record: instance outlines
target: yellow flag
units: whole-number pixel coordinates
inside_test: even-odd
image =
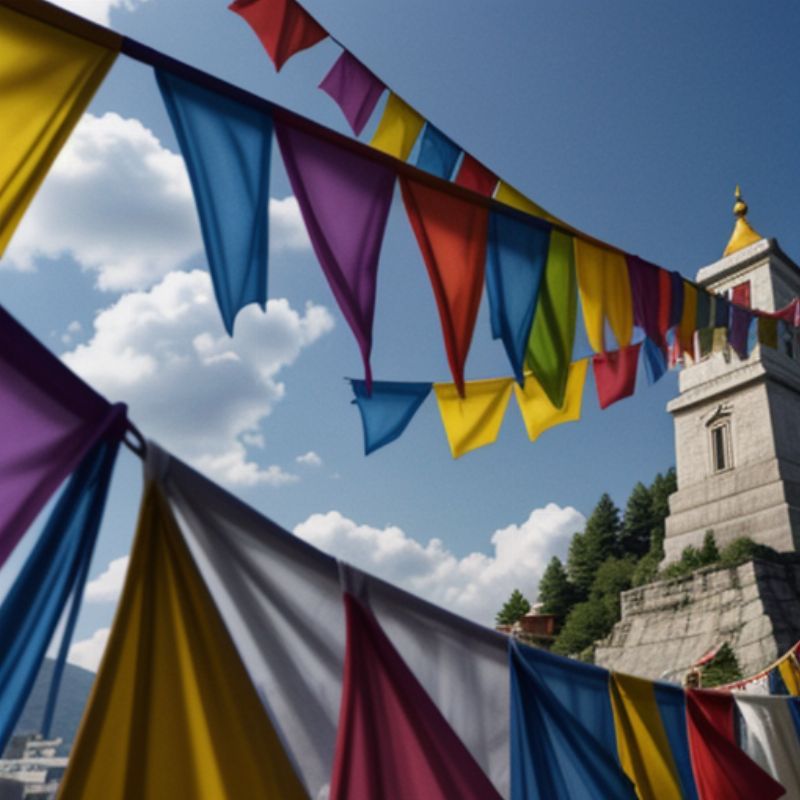
[[[583,393],[589,360],[583,359],[571,364],[569,368],[563,406],[559,408],[553,405],[542,387],[533,375],[526,375],[524,387],[514,384],[514,389],[518,403],[530,440],[534,441],[547,429],[567,422],[580,420]]]
[[[371,146],[403,161],[407,159],[424,124],[425,120],[412,108],[396,95],[390,92],[383,114],[371,142]]]
[[[681,348],[684,352],[693,355],[694,345],[694,334],[696,327],[697,295],[697,289],[692,285],[686,281],[683,282],[684,302],[683,309],[679,329]]]
[[[113,62],[121,41],[119,36],[108,37],[108,46],[93,43],[5,7],[0,7],[0,160],[0,256],[6,248],[14,231],[56,156]],[[28,0],[33,8],[35,0]]]
[[[675,763],[658,707],[652,681],[616,673],[611,673],[610,692],[619,759],[624,771],[635,785],[640,800],[663,800],[683,797]]]
[[[511,185],[501,180],[499,184],[495,195],[495,199],[500,202],[522,211],[531,215],[551,220],[555,220],[548,212],[540,206],[532,201]]]
[[[577,278],[587,336],[591,346],[597,352],[607,351],[604,334],[604,328],[606,319],[620,348],[630,344],[633,330],[633,315],[632,296],[625,257],[620,253],[596,246],[576,237],[574,241]]]
[[[791,696],[800,696],[800,667],[797,663],[796,658],[793,654],[791,654],[778,665],[779,672],[788,691]]]
[[[438,383],[433,386],[442,420],[453,457],[457,458],[472,450],[493,443],[497,438],[511,394],[512,386],[514,382],[512,378],[504,378],[469,382],[465,383],[465,398],[460,398],[455,383]]]
[[[119,798],[218,800],[222,798],[303,798],[307,797],[284,751],[161,492],[152,482],[145,491],[125,586],[107,646],[59,794],[61,800],[112,800]]]

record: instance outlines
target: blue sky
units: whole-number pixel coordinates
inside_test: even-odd
[[[209,299],[201,242],[176,143],[149,68],[121,57],[37,198],[0,267],[3,305],[113,400],[130,400],[133,420],[180,456],[199,465],[275,520],[313,542],[483,622],[516,585],[531,596],[549,555],[559,554],[604,490],[622,506],[632,485],[674,464],[672,426],[664,406],[677,390],[675,374],[648,388],[640,374],[636,396],[601,413],[589,381],[582,422],[555,429],[531,445],[512,402],[497,444],[453,462],[431,397],[398,442],[365,459],[359,423],[344,376],[361,374],[359,354],[306,241],[279,157],[274,151],[271,196],[270,314],[247,311],[231,344]],[[777,237],[788,255],[800,255],[800,162],[795,149],[800,120],[800,56],[796,46],[800,13],[795,3],[530,3],[307,1],[306,6],[328,30],[411,105],[502,177],[572,225],[687,276],[720,257],[732,227],[733,187],[741,182],[753,225],[763,234]],[[61,4],[341,131],[347,130],[337,107],[316,87],[340,51],[330,40],[293,58],[279,75],[244,22],[215,0],[64,0]],[[373,367],[376,379],[449,380],[432,292],[398,196],[383,248],[378,290]],[[139,463],[126,451],[120,461],[92,572],[95,580],[128,551],[140,491]],[[122,561],[94,586],[81,616],[74,661],[92,665],[112,615]],[[502,348],[491,340],[484,304],[466,370],[468,379],[510,374]],[[7,586],[30,541],[0,577]]]

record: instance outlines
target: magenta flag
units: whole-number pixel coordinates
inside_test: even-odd
[[[427,800],[490,800],[501,797],[395,649],[370,610],[350,594],[344,593],[347,636],[342,698],[330,795],[331,800],[423,798]]]
[[[371,386],[370,358],[379,255],[392,198],[395,175],[391,168],[328,140],[275,120],[275,131],[289,179],[299,204],[313,247],[338,304],[356,338],[363,358],[368,392]]]
[[[348,52],[344,51],[318,86],[324,91],[338,104],[356,136],[362,132],[385,88],[384,84],[370,71]]]
[[[4,563],[38,513],[66,477],[73,471],[96,442],[105,434],[121,436],[125,429],[120,424],[121,407],[110,404],[80,380],[55,356],[0,307],[0,566]]]

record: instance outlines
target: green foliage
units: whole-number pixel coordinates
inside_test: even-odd
[[[529,602],[518,589],[514,589],[509,598],[497,614],[495,619],[498,625],[511,625],[523,616],[530,611],[531,607]]]
[[[721,647],[711,662],[704,667],[702,673],[702,687],[705,688],[723,685],[740,680],[743,676],[736,655],[727,642]]]
[[[636,560],[631,556],[624,558],[609,558],[599,567],[590,592],[590,599],[604,604],[607,610],[610,623],[607,630],[603,635],[607,634],[620,617],[620,593],[632,587],[632,579],[636,564]]]
[[[553,651],[565,655],[570,655],[579,653],[592,645],[594,641],[606,635],[613,623],[609,615],[606,605],[602,602],[590,600],[575,605],[567,616],[565,623],[553,647]]]
[[[663,557],[663,550],[652,550],[638,561],[632,575],[632,586],[637,587],[654,581],[658,579],[658,575],[659,565]]]
[[[768,546],[756,543],[748,538],[742,537],[734,540],[721,550],[719,560],[720,566],[728,568],[737,566],[755,558],[766,560],[774,560],[780,557],[778,552]]]
[[[665,474],[658,473],[650,487],[650,492],[652,500],[652,506],[654,521],[654,525],[651,531],[651,552],[660,552],[663,559],[663,544],[665,532],[665,521],[669,513],[668,497],[677,490],[677,478],[675,468],[671,467]]]
[[[720,568],[732,568],[755,558],[760,558],[766,560],[773,560],[779,557],[779,553],[768,546],[757,544],[750,539],[743,537],[735,540],[719,551],[713,539],[713,532],[707,530],[703,545],[699,550],[691,546],[684,549],[680,560],[669,565],[662,572],[659,577],[669,579],[687,576],[699,568],[714,565]]]
[[[620,546],[623,553],[633,555],[638,558],[645,555],[651,547],[651,534],[657,523],[653,508],[652,492],[642,483],[638,481],[628,499],[620,536]]]
[[[565,569],[560,559],[554,556],[549,563],[539,583],[538,601],[542,604],[542,612],[556,615],[558,624],[562,623],[576,601],[576,590],[569,580]]]
[[[702,547],[700,551],[700,558],[703,564],[713,564],[720,560],[720,554],[715,541],[713,531],[707,530],[705,534]]]
[[[619,511],[608,494],[603,494],[587,521],[584,532],[575,535],[570,545],[567,562],[567,570],[569,578],[578,591],[579,598],[587,597],[599,567],[607,558],[618,555],[620,526]]]

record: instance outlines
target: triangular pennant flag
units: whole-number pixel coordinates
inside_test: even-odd
[[[298,202],[315,252],[338,304],[357,340],[363,359],[368,387],[371,381],[370,358],[379,254],[391,205],[395,174],[391,168],[314,135],[276,122],[276,134],[289,179]]]
[[[408,217],[424,259],[437,303],[450,369],[459,391],[463,394],[465,364],[479,308],[484,277],[488,221],[488,210],[478,205],[444,193],[408,179],[401,178],[402,194]]]
[[[383,83],[348,51],[344,51],[319,85],[339,106],[356,136],[360,135],[373,112],[385,88]]]
[[[347,646],[337,744],[330,793],[331,800],[352,800],[356,798],[415,798],[429,800],[491,800],[500,796],[398,653],[370,611],[350,594],[344,593],[347,627]]]
[[[455,384],[435,383],[433,386],[442,420],[453,457],[458,458],[468,452],[496,441],[511,394],[514,381],[510,378],[468,382],[463,397]]]
[[[432,383],[410,383],[379,381],[373,381],[370,393],[365,381],[351,379],[351,384],[355,398],[352,402],[357,405],[362,419],[365,453],[367,455],[397,439],[403,432],[430,392]]]
[[[272,118],[264,112],[165,71],[156,70],[156,78],[185,160],[192,185],[216,299],[228,334],[233,335],[235,317],[242,308],[255,302],[264,310],[267,296],[268,212]]]
[[[648,382],[651,385],[655,384],[667,372],[667,363],[664,351],[655,344],[648,336],[644,341],[642,347],[643,358]]]
[[[7,8],[0,8],[0,80],[3,96],[3,112],[0,119],[0,256],[4,252],[16,228],[58,153],[114,61],[122,38],[108,31],[101,34],[107,41],[104,46]]]
[[[456,184],[480,194],[490,197],[494,191],[498,181],[497,176],[466,152],[455,178]]]
[[[683,800],[698,800],[697,792],[692,768],[687,729],[686,708],[686,695],[684,689],[679,685],[656,682],[653,686],[662,724],[668,740],[670,749],[680,781]]]
[[[577,308],[577,288],[572,237],[553,229],[550,239],[550,245],[545,272],[541,285],[526,357],[529,366],[553,405],[559,409],[563,406],[575,335]]]
[[[657,800],[682,797],[680,782],[668,739],[664,729],[655,696],[653,683],[649,680],[616,673],[611,673],[610,692],[615,722],[617,748],[623,769],[636,786],[637,794],[641,800]]]
[[[450,179],[461,151],[458,146],[437,128],[428,122],[425,127],[417,159],[416,166],[446,180]]]
[[[698,291],[696,287],[685,281],[683,283],[683,309],[679,331],[681,349],[685,352],[692,354],[693,350],[694,333],[696,329]]]
[[[614,334],[618,347],[627,346],[631,341],[633,322],[633,309],[631,299],[631,290],[625,258],[622,254],[593,245],[579,238],[574,238],[576,269],[586,331],[591,346],[597,353],[607,351],[604,332],[606,321]]]
[[[228,8],[241,16],[250,26],[266,50],[274,64],[277,72],[296,53],[313,46],[328,36],[327,32],[294,0],[234,0]]]
[[[602,410],[616,402],[632,395],[634,391],[639,353],[642,344],[638,343],[619,350],[593,356],[592,363],[599,404]]]
[[[633,255],[627,255],[627,262],[633,305],[634,322],[650,339],[660,347],[664,345],[664,335],[667,329],[662,323],[662,307],[664,322],[668,321],[669,311],[669,302],[662,306],[661,299],[661,277],[662,269]]]
[[[563,405],[560,409],[554,406],[536,378],[528,374],[522,388],[515,384],[514,388],[517,400],[529,438],[533,442],[546,430],[555,426],[580,419],[583,393],[589,362],[588,358],[570,364]]]
[[[533,319],[538,300],[539,290],[549,251],[550,228],[548,224],[525,220],[493,210],[490,216],[486,266],[486,285],[489,299],[493,336],[502,340],[518,382],[522,385],[525,354],[532,327]]]
[[[512,797],[545,800],[553,798],[637,798],[634,786],[623,772],[618,762],[606,749],[608,743],[597,739],[594,735],[570,709],[561,703],[547,681],[539,675],[534,659],[524,657],[531,649],[520,645],[512,638],[509,649],[511,676],[511,751]]]
[[[60,798],[123,797],[165,800],[184,796],[205,800],[227,797],[307,798],[208,590],[202,580],[160,489],[152,482],[146,488],[123,593],[96,681],[59,793]]]
[[[425,122],[424,118],[394,93],[390,92],[383,114],[371,141],[371,146],[403,161],[407,160]]]

